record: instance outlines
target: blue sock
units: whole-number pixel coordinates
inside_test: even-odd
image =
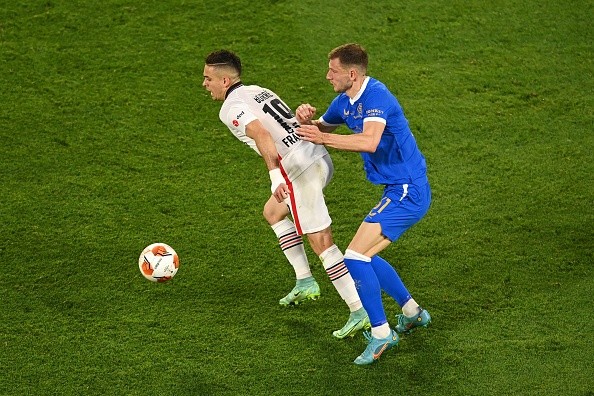
[[[386,261],[378,255],[374,255],[371,260],[371,265],[383,290],[396,300],[400,307],[404,306],[405,303],[411,299],[411,296],[395,269]]]
[[[355,283],[362,304],[369,316],[372,327],[380,326],[388,321],[387,320],[382,303],[380,283],[370,263],[360,259],[365,257],[354,252],[349,253],[348,249],[344,257],[344,262],[350,273]]]

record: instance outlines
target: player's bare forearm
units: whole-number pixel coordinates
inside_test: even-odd
[[[260,121],[256,120],[246,125],[246,135],[254,140],[259,151],[269,171],[270,170],[275,169],[279,167],[278,153],[274,142],[270,134],[263,126]]]
[[[278,153],[272,139],[255,139],[257,148],[260,152],[263,159],[266,164],[268,170],[279,168],[279,164]]]
[[[359,134],[346,135],[342,135],[325,132],[315,125],[303,125],[297,130],[297,134],[304,140],[340,150],[358,152],[374,152],[376,149],[383,130],[383,124],[379,123],[368,123],[377,125],[371,125],[365,128],[364,132]]]
[[[311,124],[312,125],[316,126],[319,130],[325,133],[330,133],[337,129],[337,126],[326,125],[324,124],[319,120],[313,120]]]

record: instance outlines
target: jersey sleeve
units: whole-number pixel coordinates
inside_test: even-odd
[[[326,111],[322,117],[320,117],[320,121],[323,125],[334,126],[339,125],[344,123],[341,112],[340,107],[338,103],[339,101],[340,95],[335,97]]]
[[[254,140],[246,135],[246,126],[257,118],[249,109],[249,108],[245,103],[238,102],[228,106],[224,105],[219,114],[219,117],[237,139],[246,144],[260,155],[261,155]]]
[[[390,113],[390,109],[392,106],[392,102],[391,97],[387,95],[382,91],[378,91],[368,95],[364,105],[363,114],[363,122],[374,121],[386,124],[388,116]]]
[[[238,103],[229,107],[226,114],[221,114],[221,121],[227,125],[231,129],[239,132],[245,135],[245,130],[247,125],[258,118],[250,111],[248,106],[244,104]]]

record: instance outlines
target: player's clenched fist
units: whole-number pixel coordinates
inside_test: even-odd
[[[312,106],[309,104],[301,104],[296,110],[296,115],[297,121],[301,124],[310,124],[316,112],[316,108]]]

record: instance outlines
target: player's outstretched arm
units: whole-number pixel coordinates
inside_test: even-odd
[[[303,125],[297,129],[297,133],[303,140],[345,151],[364,152],[374,153],[376,149],[385,128],[384,123],[373,121],[369,122],[365,122],[363,132],[358,134],[343,135],[327,133],[316,125]]]

